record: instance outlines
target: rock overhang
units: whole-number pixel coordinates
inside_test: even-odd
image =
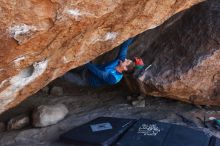
[[[54,1],[48,0],[45,1],[27,0],[21,1],[4,1],[0,4],[1,12],[0,19],[1,17],[0,28],[1,32],[0,42],[1,57],[0,64],[0,74],[1,86],[0,90],[1,94],[0,103],[0,113],[16,105],[27,97],[36,92],[50,82],[71,69],[81,65],[95,58],[101,54],[112,49],[128,38],[132,37],[148,29],[151,29],[159,25],[173,15],[189,7],[202,1],[203,0],[178,0],[174,1],[166,0],[160,0],[126,1],[122,0],[114,1],[100,1],[96,3],[84,0],[71,1],[59,0]],[[33,73],[29,76],[23,76],[19,78],[30,66],[33,66]],[[37,64],[46,63],[45,68],[41,68],[40,74],[36,74]],[[18,81],[22,81],[21,87]],[[10,88],[11,93],[7,92]]]

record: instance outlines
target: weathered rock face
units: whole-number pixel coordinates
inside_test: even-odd
[[[71,69],[81,65],[89,61],[120,44],[124,40],[146,30],[159,25],[171,16],[180,11],[186,9],[203,0],[134,0],[130,1],[122,0],[113,1],[107,0],[98,1],[80,0],[46,0],[42,1],[34,0],[24,0],[14,1],[2,0],[0,4],[0,48],[1,52],[0,63],[0,113],[11,107],[16,105],[28,96],[34,93],[54,79]]]
[[[69,112],[67,108],[64,104],[57,104],[55,105],[42,105],[36,108],[32,115],[33,126],[36,127],[43,127],[55,124],[64,118],[68,113]]]
[[[8,130],[18,130],[26,127],[29,126],[30,122],[30,120],[28,116],[24,115],[20,115],[16,117],[9,120],[11,121],[8,122],[7,129]]]
[[[220,105],[220,16],[220,1],[216,0],[209,0],[211,1],[204,2],[176,16],[158,28],[140,35],[131,50],[133,50],[132,54],[138,53],[141,54],[144,61],[148,67],[142,73],[138,75],[138,79],[136,86],[134,86],[135,80],[127,80],[130,85],[132,85],[133,90],[140,89],[143,93],[152,95],[172,98],[197,104],[212,105]],[[134,48],[138,48],[135,51]],[[143,50],[141,51],[136,51],[137,50]]]

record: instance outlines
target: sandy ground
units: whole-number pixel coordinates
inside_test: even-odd
[[[62,103],[66,105],[70,111],[67,117],[57,124],[43,128],[34,128],[30,126],[25,129],[0,133],[0,146],[70,146],[59,141],[59,136],[66,131],[70,130],[72,128],[87,122],[101,116],[105,116],[125,118],[145,118],[162,121],[163,122],[175,123],[201,129],[209,134],[213,134],[220,137],[220,133],[213,128],[206,128],[202,120],[206,114],[219,113],[220,108],[214,107],[199,107],[189,104],[164,98],[146,97],[146,107],[142,108],[138,107],[133,107],[126,99],[127,96],[132,94],[126,90],[118,86],[109,88],[95,89],[84,88],[76,87],[71,84],[58,80],[49,85],[52,86],[62,86],[64,89],[64,95],[60,96],[56,96],[48,95],[39,91],[38,93],[30,97],[18,106],[15,108],[8,111],[0,116],[0,121],[6,122],[11,118],[20,114],[30,114],[34,107],[43,104],[49,104]]]

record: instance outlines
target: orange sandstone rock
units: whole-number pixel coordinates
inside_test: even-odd
[[[151,29],[159,25],[174,14],[202,1],[203,0],[114,0],[49,0],[19,0],[15,1],[1,0],[0,7],[0,59],[0,113],[16,105],[29,96],[33,94],[53,80],[62,75],[69,70],[85,63],[95,58],[105,52],[115,47],[128,38],[140,33],[148,29]]]

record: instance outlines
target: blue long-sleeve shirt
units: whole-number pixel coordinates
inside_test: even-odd
[[[116,68],[119,64],[121,59],[123,62],[126,58],[127,54],[128,46],[132,43],[133,39],[128,39],[128,40],[124,42],[121,46],[120,51],[116,59],[108,63],[101,66],[98,66],[91,63],[86,64],[86,68],[89,70],[89,74],[87,79],[89,83],[92,87],[99,87],[105,85],[113,85],[117,83],[122,79],[123,75],[123,74],[116,71]]]

